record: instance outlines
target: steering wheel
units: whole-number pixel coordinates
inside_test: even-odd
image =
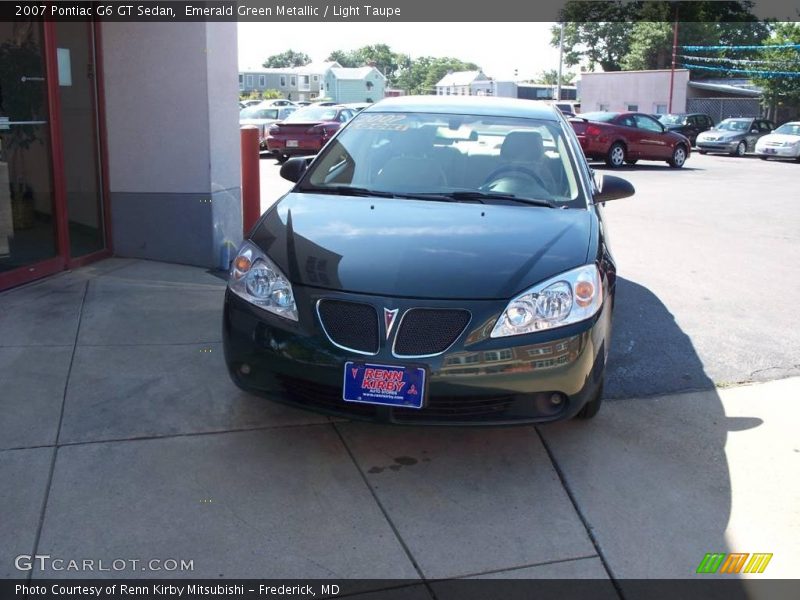
[[[508,173],[517,172],[525,175],[532,179],[545,190],[549,189],[548,187],[537,173],[528,168],[516,165],[505,165],[496,169],[489,174],[479,188],[481,190],[488,188],[489,184],[498,179],[501,174]]]

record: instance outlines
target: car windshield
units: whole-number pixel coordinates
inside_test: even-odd
[[[661,115],[658,120],[664,125],[683,125],[686,121],[686,116],[680,115],[674,115],[670,114],[668,115]]]
[[[791,123],[787,123],[782,125],[771,133],[782,134],[800,136],[800,122],[795,122]]]
[[[717,125],[716,129],[728,131],[737,131],[735,132],[747,131],[750,127],[752,120],[746,119],[726,119]]]
[[[240,111],[240,119],[278,119],[278,108],[261,108],[257,106],[251,106]]]
[[[590,112],[588,113],[581,113],[579,117],[592,121],[607,122],[612,120],[617,117],[619,113],[609,112]]]
[[[284,120],[284,122],[288,123],[297,122],[295,123],[315,122],[332,121],[336,120],[337,108],[310,106],[298,110]]]
[[[575,208],[585,208],[573,155],[569,150],[569,141],[560,121],[510,117],[368,111],[358,114],[312,164],[298,187],[299,191],[338,193],[356,192],[360,195],[393,196],[447,201],[517,203]]]

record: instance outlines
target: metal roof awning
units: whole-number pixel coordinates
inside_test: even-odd
[[[744,97],[754,98],[758,98],[762,96],[762,92],[757,90],[747,89],[731,85],[699,82],[697,81],[689,81],[688,86],[692,88],[699,89]]]

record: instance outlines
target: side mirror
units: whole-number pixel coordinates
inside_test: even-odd
[[[312,157],[292,157],[285,162],[281,167],[280,172],[281,177],[289,181],[296,183],[302,177],[308,166]]]
[[[629,197],[635,195],[635,189],[631,183],[624,179],[619,177],[603,174],[599,179],[595,178],[598,190],[594,195],[594,202],[597,203]]]
[[[758,133],[759,131],[758,129],[754,128],[750,130],[750,133]]]

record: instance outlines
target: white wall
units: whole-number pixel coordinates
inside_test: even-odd
[[[582,73],[580,91],[581,112],[599,111],[603,107],[610,111],[627,111],[630,104],[637,104],[639,112],[655,113],[658,104],[669,105],[670,70],[658,70],[656,71],[630,71],[591,73]],[[686,97],[690,71],[682,69],[675,70],[672,104],[672,112],[686,112]]]

